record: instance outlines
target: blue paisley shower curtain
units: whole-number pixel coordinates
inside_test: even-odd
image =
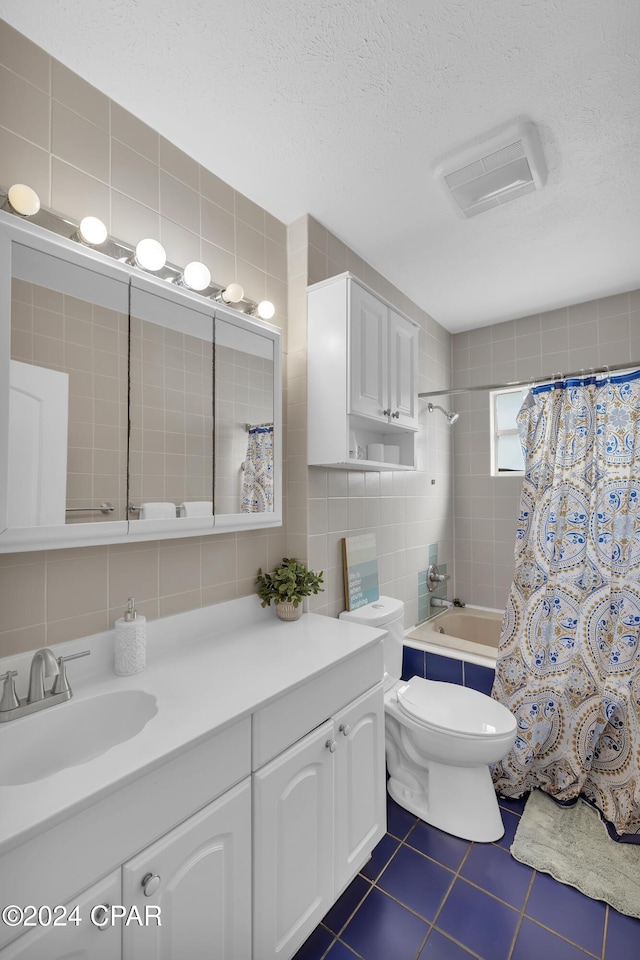
[[[241,498],[241,513],[252,513],[273,512],[273,424],[249,425],[247,451],[244,463]]]
[[[564,802],[585,794],[621,836],[640,834],[640,371],[600,381],[593,377],[537,387],[517,418],[526,461],[516,541],[516,568],[503,623],[493,696],[511,710],[517,719],[517,740],[511,753],[493,769],[497,792],[514,797],[536,786]]]

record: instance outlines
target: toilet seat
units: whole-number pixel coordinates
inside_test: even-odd
[[[485,740],[512,734],[516,728],[515,718],[506,707],[476,690],[456,684],[414,677],[405,684],[401,684],[397,691],[397,701],[402,711],[413,720],[425,727],[473,739]]]

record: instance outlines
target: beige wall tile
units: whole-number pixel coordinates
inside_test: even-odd
[[[160,165],[162,169],[197,192],[200,190],[200,172],[199,163],[163,137],[159,138],[159,147]]]
[[[198,193],[177,179],[161,169],[160,174],[160,212],[162,216],[174,221],[194,233],[200,234],[200,202]]]
[[[110,103],[108,98],[98,90],[58,61],[52,58],[51,65],[51,90],[53,98],[102,129],[108,134],[110,129]]]
[[[16,134],[47,150],[50,145],[50,125],[49,121],[50,99],[45,92],[0,65],[0,126],[4,126]]]
[[[111,101],[111,136],[118,140],[145,157],[155,165],[159,164],[159,134],[116,103]]]
[[[50,184],[49,155],[47,151],[6,129],[0,127],[0,181],[8,187],[15,183],[26,182],[37,192],[43,205],[49,206],[51,202],[50,195]]]
[[[108,224],[110,220],[110,206],[109,187],[104,183],[79,170],[56,157],[51,158],[51,204],[54,209],[79,222],[86,215],[96,216]]]
[[[200,589],[201,577],[200,543],[196,542],[174,546],[169,540],[161,543],[159,555],[159,574],[160,596],[164,597]]]
[[[113,138],[111,146],[111,184],[113,188],[145,205],[158,210],[159,202],[159,167],[128,146]]]
[[[107,579],[108,565],[107,551],[103,548],[98,555],[83,555],[67,559],[66,557],[47,562],[46,615],[47,621],[61,620],[87,613],[106,612],[108,605]]]
[[[235,190],[234,195],[235,215],[237,220],[249,225],[264,235],[265,231],[265,211],[250,199]]]
[[[158,238],[160,229],[160,217],[158,212],[115,190],[111,190],[111,231],[114,237],[135,246],[139,240],[145,237]]]
[[[3,20],[0,24],[0,63],[46,93],[50,93],[51,81],[51,59],[47,53],[21,34]]]
[[[203,197],[214,203],[233,215],[234,213],[234,188],[222,180],[209,170],[201,166],[200,169],[200,191]]]
[[[231,253],[235,253],[235,221],[233,215],[222,207],[202,197],[201,202],[201,226],[203,239]]]
[[[51,135],[52,153],[56,156],[78,168],[90,176],[107,183],[109,182],[109,134],[54,99],[52,103]]]

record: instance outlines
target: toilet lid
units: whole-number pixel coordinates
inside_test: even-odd
[[[397,695],[400,707],[409,716],[423,724],[471,737],[484,738],[512,733],[516,727],[515,718],[506,707],[478,691],[452,683],[428,680],[418,677],[414,677],[405,684],[399,687]]]

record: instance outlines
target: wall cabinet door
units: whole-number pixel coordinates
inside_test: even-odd
[[[160,907],[161,925],[137,926],[133,924],[125,928],[123,936],[123,957],[127,960],[172,960],[176,958],[207,958],[211,960],[251,960],[251,783],[247,779],[180,825],[123,866],[123,902],[128,906],[135,905],[143,915],[147,905]]]
[[[290,958],[321,920],[332,902],[333,882],[333,771],[334,725],[328,721],[254,774],[254,916],[253,959]]]
[[[104,920],[104,926],[98,926],[91,921],[91,909],[100,905],[109,906],[122,903],[120,870],[118,870],[89,888],[67,905],[66,926],[51,926],[35,928],[4,948],[0,953],[1,960],[118,960],[121,955],[121,930],[119,922],[111,923],[110,919]],[[77,904],[79,924],[69,921],[68,917]],[[97,912],[94,918],[103,924],[103,916]]]
[[[401,426],[417,430],[418,426],[418,368],[419,330],[405,318],[389,309],[389,386],[391,417]]]
[[[353,282],[350,286],[351,305],[350,310],[350,343],[351,407],[349,412],[386,421],[388,416],[384,412],[388,407],[388,356],[387,351],[388,329],[388,308],[368,292]]]
[[[386,833],[385,754],[383,689],[380,683],[334,717],[334,734],[337,744],[335,755],[335,896],[337,896],[369,857],[373,848]]]

